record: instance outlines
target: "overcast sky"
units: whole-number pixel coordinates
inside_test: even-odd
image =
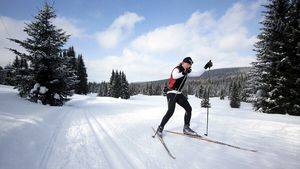
[[[214,68],[249,66],[254,59],[253,44],[257,41],[256,37],[259,31],[263,8],[261,6],[266,1],[258,0],[241,1],[223,0],[218,0],[201,1],[197,0],[149,1],[134,0],[130,1],[120,0],[115,1],[83,0],[67,0],[61,1],[55,0],[54,5],[58,17],[52,22],[72,35],[65,47],[73,45],[77,53],[82,53],[87,67],[89,81],[108,81],[112,70],[117,69],[125,72],[129,82],[156,80],[168,78],[173,67],[177,65],[183,58],[189,56],[194,60],[193,71],[201,70],[206,62],[211,59],[214,64]],[[24,39],[27,35],[22,31],[25,22],[29,22],[43,5],[43,1],[37,0],[0,0],[0,65],[3,66],[13,61],[14,55],[8,51],[5,47],[21,48],[5,39],[9,37]]]

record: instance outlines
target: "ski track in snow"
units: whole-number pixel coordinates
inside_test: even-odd
[[[241,109],[231,109],[227,101],[221,101],[217,98],[212,99],[212,108],[210,112],[209,138],[245,148],[258,150],[258,152],[251,152],[235,149],[230,147],[166,133],[164,139],[171,152],[176,156],[175,160],[170,157],[164,149],[159,140],[152,138],[153,132],[151,127],[157,127],[167,108],[166,97],[158,96],[149,96],[137,95],[128,100],[117,99],[105,97],[85,96],[75,95],[72,100],[62,107],[53,107],[34,104],[19,98],[16,93],[10,86],[0,86],[0,103],[8,106],[0,106],[0,149],[0,169],[75,169],[79,168],[98,169],[138,169],[142,168],[149,169],[179,169],[183,168],[198,169],[236,169],[241,168],[250,169],[254,168],[287,169],[300,168],[300,118],[293,116],[264,114],[253,112],[249,104],[243,103]],[[193,108],[193,113],[191,125],[197,132],[205,131],[206,119],[206,109],[200,108],[200,100],[191,96],[190,103]],[[166,126],[167,130],[178,131],[182,130],[184,111],[180,106],[176,104],[175,113]]]
[[[42,153],[42,157],[39,164],[39,168],[46,168],[46,166],[52,151],[57,139],[57,137],[61,129],[64,122],[65,116],[68,114],[65,112],[60,119],[49,141],[43,154]]]
[[[104,142],[108,143],[106,146],[108,147],[103,147],[101,146],[106,158],[110,165],[112,165],[111,168],[123,168],[121,167],[128,168],[134,168],[130,162],[124,154],[124,153],[120,148],[114,141],[107,133],[103,128],[102,126],[91,113],[87,113],[90,115],[89,116],[88,118],[87,114],[86,112],[85,115],[85,116],[89,124],[89,125],[93,131],[94,134],[98,141],[101,142],[101,139],[98,138],[100,137],[105,140],[108,140]]]

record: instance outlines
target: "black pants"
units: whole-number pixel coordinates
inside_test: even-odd
[[[189,126],[190,124],[192,108],[189,103],[186,97],[182,94],[177,94],[177,96],[175,93],[168,93],[167,96],[168,104],[168,108],[167,112],[163,118],[160,125],[163,129],[168,120],[170,119],[174,112],[176,103],[177,103],[182,107],[185,109],[184,124]],[[175,98],[175,94],[176,96]]]

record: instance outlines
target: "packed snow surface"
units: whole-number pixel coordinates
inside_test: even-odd
[[[152,138],[152,126],[156,128],[167,109],[167,99],[162,96],[154,96],[136,95],[127,100],[105,97],[74,95],[71,100],[64,107],[53,107],[29,102],[19,97],[16,90],[9,86],[0,85],[0,169],[56,169],[60,168],[67,169],[89,169],[110,168],[115,169],[126,168],[173,169],[186,169],[190,168],[201,169],[260,169],[264,168],[285,169],[295,169],[300,168],[300,117],[285,115],[257,113],[253,111],[250,104],[242,103],[240,109],[230,108],[228,100],[219,100],[219,98],[211,98],[212,107],[209,116],[209,138],[245,148],[254,149],[259,152],[251,152],[237,149],[226,146],[172,134],[166,132],[164,140],[171,152],[175,155],[177,159],[171,159],[157,138]],[[191,127],[200,134],[204,134],[206,126],[206,109],[200,107],[200,99],[189,95],[189,101],[193,109]],[[180,106],[176,105],[175,113],[164,129],[175,131],[182,131],[184,111]]]

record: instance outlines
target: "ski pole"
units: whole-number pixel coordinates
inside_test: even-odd
[[[206,120],[207,118],[206,127],[206,132],[205,136],[208,136],[208,125],[209,111],[209,103],[210,105],[209,100],[210,86],[211,85],[209,85],[208,90],[208,100],[207,111],[207,115]],[[208,74],[209,83],[210,84],[210,69],[209,67]]]
[[[158,128],[155,133],[152,137],[152,138],[156,138],[155,137],[158,131]]]
[[[180,89],[183,83],[187,77],[187,76],[186,74],[178,89]],[[173,101],[174,101],[177,95],[177,91],[173,99]],[[180,92],[180,91],[179,90],[179,92]]]

